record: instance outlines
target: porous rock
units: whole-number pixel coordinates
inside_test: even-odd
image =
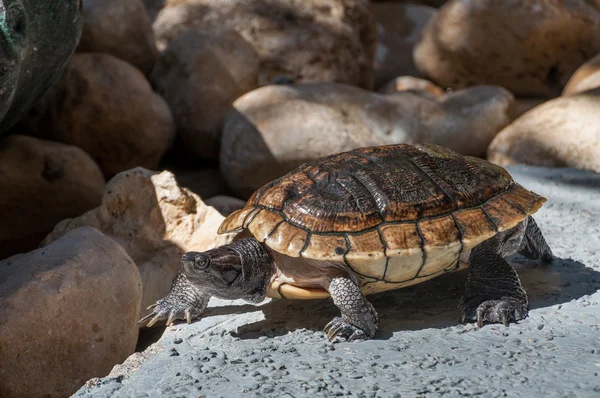
[[[600,87],[600,53],[579,67],[571,77],[568,82],[563,91],[562,95],[568,95],[589,90]]]
[[[81,34],[82,19],[80,12],[80,0],[46,1],[20,0],[0,0],[0,135],[14,125],[42,94],[59,78],[76,46]]]
[[[211,159],[218,159],[220,139],[224,118],[234,100],[240,96],[258,87],[258,79],[259,59],[252,46],[233,30],[224,29],[219,31],[203,33],[195,30],[187,30],[173,40],[161,55],[151,77],[157,91],[168,103],[173,113],[182,148],[189,153]]]
[[[492,84],[502,86],[518,96],[540,96],[559,95],[570,76],[581,64],[600,51],[600,10],[584,0],[549,1],[537,0],[476,1],[466,0],[452,0],[447,2],[429,22],[420,41],[415,48],[414,57],[417,67],[439,85],[455,89],[480,84]]]
[[[159,50],[166,48],[167,44],[187,28],[194,28],[203,32],[218,30],[225,27],[235,30],[254,47],[261,60],[260,85],[270,84],[273,80],[284,76],[298,82],[330,81],[351,84],[370,89],[373,85],[372,65],[376,42],[375,24],[368,0],[330,0],[312,1],[278,0],[166,0],[162,9],[154,21],[153,26]]]
[[[217,235],[216,231],[224,218],[214,209],[208,206],[196,195],[178,185],[173,174],[167,171],[157,173],[141,168],[136,168],[118,174],[107,183],[101,206],[88,212],[77,218],[61,221],[42,243],[49,244],[74,229],[84,226],[94,227],[113,239],[123,247],[139,267],[143,286],[142,306],[145,308],[167,295],[177,271],[181,269],[181,255],[187,251],[203,251],[228,243],[232,238],[227,235]]]
[[[153,68],[158,52],[156,47],[150,19],[141,0],[82,0],[82,12],[84,21],[82,34],[77,51],[82,52],[95,52],[108,53],[126,61],[140,69],[145,74],[149,74]]]
[[[138,166],[154,169],[165,152],[170,146],[174,138],[175,130],[172,115],[165,101],[158,95],[153,92],[148,82],[140,71],[126,62],[108,54],[96,53],[77,53],[72,58],[62,78],[36,106],[23,122],[23,129],[37,136],[78,146],[90,154],[99,165],[108,179],[117,173]]]
[[[498,133],[490,145],[488,152],[488,160],[501,165],[506,165],[518,163],[555,167],[572,167],[591,170],[600,172],[600,105],[600,88],[581,93],[557,98],[538,106],[524,114]]]
[[[0,369],[0,390],[5,397],[62,397],[71,395],[89,378],[107,375],[115,363],[120,363],[135,351],[138,333],[137,320],[139,316],[142,290],[138,269],[123,248],[93,228],[82,228],[73,231],[49,245],[26,254],[11,257],[0,262],[0,355],[2,362]]]
[[[83,150],[73,146],[20,135],[12,135],[0,139],[0,212],[1,216],[0,229],[0,259],[37,248],[41,240],[52,230],[56,223],[66,218],[78,216],[100,204],[105,182],[99,167]]]
[[[380,88],[395,77],[403,75],[414,76],[422,75],[415,65],[413,58],[413,48],[420,38],[422,30],[431,17],[438,11],[434,8],[422,5],[396,2],[385,2],[372,4],[373,14],[377,24],[377,46],[375,54],[374,69],[375,88]]]
[[[243,96],[236,101],[225,122],[220,159],[221,172],[236,195],[245,198],[265,183],[282,175],[305,162],[327,155],[364,146],[398,143],[436,143],[469,155],[483,155],[495,134],[510,122],[514,97],[501,87],[480,86],[458,91],[435,100],[409,91],[386,95],[378,94],[347,85],[331,83],[273,86],[262,87]]]

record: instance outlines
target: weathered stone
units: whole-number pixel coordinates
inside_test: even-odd
[[[217,32],[203,33],[193,30],[187,30],[172,41],[159,58],[151,78],[158,93],[162,95],[170,106],[177,126],[177,134],[185,151],[209,159],[217,159],[223,122],[226,114],[234,100],[240,96],[258,87],[259,59],[252,46],[233,30],[225,29]]]
[[[409,91],[428,96],[431,98],[439,98],[447,93],[443,89],[427,80],[418,78],[411,76],[400,76],[390,81],[379,89],[378,92],[384,94],[391,94],[404,91]]]
[[[173,174],[169,172],[156,173],[142,168],[136,168],[118,174],[108,182],[101,206],[77,218],[64,220],[46,237],[43,244],[48,244],[74,229],[84,226],[92,226],[113,239],[123,247],[139,267],[143,286],[142,307],[146,307],[168,294],[176,273],[181,267],[181,255],[188,250],[203,251],[228,243],[232,238],[228,235],[217,235],[216,232],[223,218],[216,210],[208,206],[196,195],[178,185]]]
[[[219,195],[210,198],[205,201],[206,204],[215,208],[218,212],[224,216],[226,216],[239,209],[243,208],[247,201],[237,198],[223,195]]]
[[[0,139],[0,212],[1,216],[0,229],[0,259],[22,252],[33,251],[58,222],[65,218],[77,216],[99,205],[104,187],[104,179],[100,170],[88,154],[76,147],[26,136],[12,135]]]
[[[346,83],[370,89],[373,85],[372,65],[376,42],[375,24],[368,0],[328,0],[312,1],[278,0],[166,0],[153,25],[159,51],[166,48],[167,44],[185,30],[191,28],[204,32],[219,30],[225,27],[235,30],[254,47],[261,61],[260,85],[270,84],[276,78],[286,76],[297,82],[329,81]]]
[[[579,67],[571,77],[568,82],[563,91],[562,95],[568,95],[589,90],[600,87],[600,53]]]
[[[219,195],[224,195],[228,194],[228,188],[224,178],[218,168],[212,166],[194,169],[177,167],[167,167],[168,170],[174,174],[179,185],[188,189],[201,198],[208,198]]]
[[[483,155],[494,135],[512,120],[513,96],[501,87],[481,86],[455,92],[437,100],[406,91],[387,95],[378,94],[347,85],[329,83],[323,84],[283,85],[262,87],[243,96],[236,101],[225,123],[220,159],[221,171],[231,189],[238,197],[246,198],[257,188],[309,160],[363,146],[397,143],[436,143],[469,155]]]
[[[34,108],[22,123],[25,130],[37,136],[78,146],[83,149],[94,158],[108,178],[121,171],[138,166],[154,169],[174,138],[175,130],[172,115],[165,101],[158,95],[153,92],[148,82],[140,71],[126,62],[108,54],[94,53],[78,53],[73,56],[63,77]]]
[[[62,397],[72,395],[88,378],[105,376],[115,364],[123,361],[134,352],[138,334],[137,320],[139,316],[142,290],[138,269],[123,248],[93,228],[81,228],[70,233],[48,246],[23,255],[19,255],[0,261],[0,355],[2,362],[0,369],[0,390],[5,397]]]
[[[540,105],[524,114],[498,133],[490,145],[488,152],[488,160],[503,165],[518,163],[547,166],[562,167],[572,167],[591,170],[600,172],[600,88],[585,92],[557,98]]]
[[[438,84],[455,89],[480,84],[492,84],[502,86],[518,96],[546,96],[559,95],[570,76],[581,64],[600,51],[600,11],[585,0],[546,1],[540,0],[484,0],[475,2],[470,0],[452,0],[447,2],[425,27],[421,41],[415,48],[414,59],[420,70]]]
[[[156,47],[150,19],[141,0],[82,0],[83,26],[82,36],[77,49],[78,52],[97,52],[111,54],[139,68],[144,74],[148,74],[152,71],[158,52]]]
[[[44,1],[20,0],[22,1],[0,0],[0,135],[17,122],[39,96],[43,94],[61,74],[70,56],[75,49],[81,33],[80,0]]]
[[[386,2],[372,4],[373,14],[377,24],[378,38],[374,64],[374,71],[375,87],[379,88],[397,76],[405,75],[410,76],[421,76],[422,74],[414,64],[413,55],[413,48],[420,38],[422,30],[431,17],[438,11],[434,8],[415,4],[407,4],[396,2]]]

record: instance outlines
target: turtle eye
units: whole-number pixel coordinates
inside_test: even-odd
[[[210,264],[210,257],[204,254],[197,254],[194,260],[196,268],[201,269],[207,268]]]

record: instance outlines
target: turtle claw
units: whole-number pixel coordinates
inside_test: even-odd
[[[478,328],[482,328],[485,322],[494,323],[500,323],[508,328],[510,322],[524,319],[527,315],[527,303],[517,299],[506,299],[502,300],[489,300],[481,302],[474,310],[475,303],[471,301],[467,304],[462,306],[462,311],[461,321],[468,319],[476,320]]]
[[[341,317],[336,317],[325,326],[324,331],[327,335],[327,337],[330,342],[333,342],[336,338],[341,337],[345,338],[347,342],[367,339],[366,333],[362,330],[352,325],[345,320]]]

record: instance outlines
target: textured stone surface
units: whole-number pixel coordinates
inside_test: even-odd
[[[153,92],[151,86],[140,71],[126,62],[111,55],[100,53],[77,53],[72,58],[62,78],[32,110],[22,124],[23,129],[37,136],[78,146],[91,155],[99,165],[107,178],[127,169],[138,166],[154,169],[174,138],[175,130],[172,115],[165,101],[158,95]]]
[[[504,87],[517,96],[540,96],[559,95],[570,76],[583,62],[600,52],[600,10],[585,0],[546,1],[542,0],[484,0],[480,1],[464,0],[452,0],[447,2],[429,22],[423,33],[422,39],[415,48],[414,56],[417,67],[439,85],[455,89],[478,84],[492,84]]]
[[[165,0],[162,9],[153,23],[158,48],[162,50],[185,29],[193,28],[202,32],[217,31],[223,27],[235,30],[254,47],[260,58],[261,64],[260,85],[270,84],[275,78],[284,76],[299,82],[313,82],[318,81],[341,82],[369,89],[373,86],[372,64],[376,43],[375,24],[368,0],[217,0]]]
[[[77,50],[79,52],[97,52],[108,53],[126,61],[140,69],[144,74],[149,74],[153,68],[158,52],[156,47],[150,19],[141,0],[82,0],[82,11],[84,21],[82,35]]]
[[[530,297],[531,311],[528,318],[511,326],[488,325],[479,330],[473,324],[459,325],[457,305],[466,279],[466,272],[450,274],[410,288],[383,293],[369,298],[380,313],[381,329],[372,341],[329,344],[321,329],[338,312],[330,300],[312,301],[273,300],[257,306],[236,302],[212,300],[205,317],[191,325],[179,324],[168,328],[160,341],[126,362],[132,365],[107,378],[92,380],[74,396],[80,397],[184,396],[229,397],[303,396],[404,397],[473,396],[496,397],[596,397],[600,391],[598,334],[600,330],[600,178],[597,174],[569,169],[549,169],[519,166],[508,168],[514,177],[526,187],[547,197],[548,201],[536,215],[536,219],[558,259],[546,268],[516,255],[512,259]]]
[[[522,163],[537,165],[561,167],[574,167],[588,169],[600,172],[600,87],[593,90],[577,94],[560,97],[542,104],[536,107],[518,118],[498,133],[488,148],[488,160],[503,165]]]
[[[224,118],[234,100],[240,96],[258,87],[259,59],[252,46],[233,30],[224,29],[218,32],[204,33],[194,30],[187,30],[173,40],[161,54],[151,77],[157,91],[168,103],[175,119],[178,137],[184,150],[192,156],[197,155],[210,159],[218,159],[221,134]]]
[[[0,138],[0,259],[22,252],[26,252],[37,248],[42,239],[54,228],[55,224],[66,218],[78,216],[100,204],[105,182],[99,167],[84,151],[76,147],[26,136],[13,135]]]
[[[81,228],[70,233],[46,247],[0,261],[0,355],[2,362],[0,369],[0,392],[3,397],[64,397],[73,393],[89,378],[107,375],[114,364],[123,361],[134,352],[138,335],[137,319],[140,313],[142,290],[138,269],[122,247],[93,228]]]
[[[241,197],[247,197],[260,186],[307,161],[323,156],[364,146],[398,143],[434,143],[447,146],[461,153],[471,155],[483,155],[494,135],[512,120],[511,109],[514,99],[509,92],[500,87],[480,86],[460,91],[435,99],[406,91],[388,95],[382,95],[347,85],[329,83],[294,85],[276,85],[259,88],[239,98],[233,105],[234,110],[228,114],[223,133],[220,163],[222,174],[235,194]]]
[[[48,1],[26,0],[0,0],[0,134],[12,126],[25,113],[38,97],[44,93],[61,74],[80,37],[82,21],[80,10],[80,0]]]
[[[579,67],[570,78],[562,93],[564,95],[568,95],[589,90],[600,87],[600,53]]]
[[[179,186],[173,174],[166,171],[158,173],[141,168],[136,168],[118,174],[107,183],[101,206],[88,212],[77,218],[61,221],[42,243],[49,244],[74,229],[84,226],[94,227],[113,239],[123,247],[139,267],[143,286],[142,309],[147,307],[168,293],[176,273],[181,267],[181,255],[187,251],[203,251],[228,243],[232,238],[227,235],[217,235],[216,231],[224,217],[211,207],[207,206],[197,195]]]

